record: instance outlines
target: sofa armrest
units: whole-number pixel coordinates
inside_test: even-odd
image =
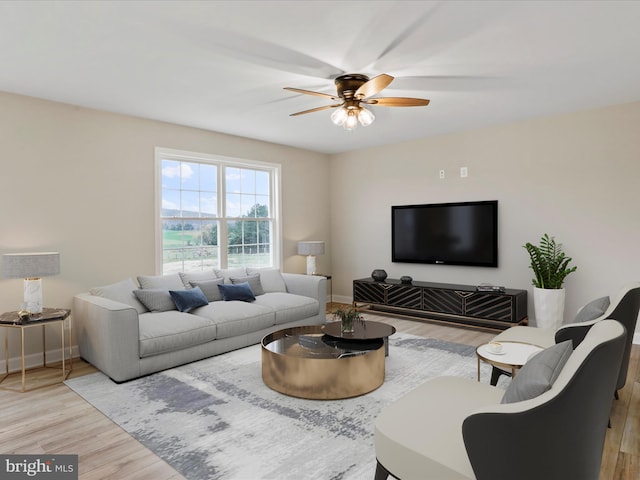
[[[81,356],[115,381],[120,382],[140,376],[139,333],[139,323],[137,311],[131,306],[101,297],[88,294],[79,294],[74,297],[74,326]]]
[[[309,275],[286,273],[282,273],[288,292],[294,294],[310,297],[318,300],[320,307],[323,308],[326,304],[327,279],[323,276]]]

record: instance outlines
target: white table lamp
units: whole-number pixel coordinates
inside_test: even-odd
[[[299,255],[303,255],[307,256],[307,275],[312,275],[316,273],[316,255],[320,255],[324,254],[325,250],[325,245],[323,241],[300,241],[297,246]]]
[[[41,277],[56,275],[60,273],[60,254],[57,252],[45,252],[41,253],[27,253],[3,254],[3,278],[24,278],[24,302],[28,310],[32,313],[42,313],[42,292]]]

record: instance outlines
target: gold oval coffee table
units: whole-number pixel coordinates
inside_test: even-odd
[[[374,339],[370,341],[349,342],[324,335],[320,325],[288,328],[272,333],[264,337],[261,342],[262,358],[262,375],[264,383],[274,390],[295,397],[324,400],[349,398],[362,395],[376,389],[384,382],[385,370],[385,354],[383,339]]]

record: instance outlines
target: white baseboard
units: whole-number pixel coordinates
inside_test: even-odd
[[[636,331],[633,338],[633,343],[636,344],[640,345],[640,332]]]
[[[43,358],[42,352],[30,354],[25,356],[25,368],[27,369],[41,367]],[[46,355],[47,365],[49,365],[57,362],[61,362],[62,358],[62,350],[59,348],[55,349],[47,350]],[[9,372],[13,373],[21,371],[21,361],[20,357],[9,357]],[[6,370],[6,363],[3,358],[0,362],[0,373],[4,373]],[[77,346],[72,346],[72,354],[75,359],[79,356],[79,351]],[[68,347],[65,350],[66,358],[68,361]]]
[[[332,299],[333,302],[336,303],[351,304],[352,302],[352,297],[334,295]]]

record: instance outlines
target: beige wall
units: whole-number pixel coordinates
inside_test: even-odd
[[[352,295],[352,279],[368,276],[374,268],[384,268],[392,278],[410,274],[417,280],[471,284],[486,282],[531,290],[528,257],[522,245],[548,231],[561,241],[579,269],[567,279],[567,316],[593,297],[613,293],[627,282],[640,280],[638,200],[640,103],[534,120],[331,156],[222,134],[0,93],[0,253],[55,250],[61,253],[61,275],[43,279],[45,304],[70,308],[73,295],[95,286],[154,271],[154,150],[155,146],[280,163],[283,177],[283,270],[304,273],[305,259],[296,255],[297,240],[326,240],[326,255],[318,257],[319,271],[333,273],[333,296],[347,301]],[[390,258],[390,205],[475,200],[498,199],[500,215],[500,266],[496,269],[425,265],[393,264]],[[0,279],[0,311],[15,310],[22,301],[22,281]],[[460,166],[468,166],[469,178],[459,179]],[[28,344],[28,352],[37,351],[38,337]],[[440,168],[447,172],[444,181],[437,178]],[[11,357],[18,352],[12,344]]]
[[[369,276],[374,268],[384,268],[392,279],[407,274],[417,280],[475,285],[484,282],[529,290],[529,314],[533,317],[531,282],[528,255],[522,247],[528,240],[535,244],[545,231],[562,243],[578,268],[566,281],[566,316],[572,316],[581,305],[598,296],[613,294],[626,283],[640,280],[640,217],[638,213],[640,166],[640,102],[625,105],[521,122],[337,155],[331,158],[332,231],[334,295],[344,300],[352,296],[352,279]],[[392,263],[390,252],[390,205],[493,199],[499,200],[499,269]],[[463,166],[469,167],[469,178],[459,178],[459,170]],[[440,168],[447,172],[444,181],[437,176]]]
[[[305,273],[306,261],[295,253],[297,240],[328,240],[330,231],[329,206],[329,161],[327,156],[306,151],[228,135],[92,110],[15,95],[0,93],[0,253],[35,251],[59,251],[61,255],[61,275],[43,279],[44,303],[49,306],[71,307],[73,295],[94,286],[106,284],[137,275],[154,273],[154,148],[162,147],[277,163],[282,164],[283,266],[285,271]],[[16,310],[22,301],[22,280],[0,279],[0,311]],[[319,268],[328,271],[331,248],[326,255],[318,258]],[[38,339],[30,341],[29,352],[37,348]],[[4,359],[4,342],[0,342],[0,358]],[[10,351],[12,356],[18,353],[12,344]]]

